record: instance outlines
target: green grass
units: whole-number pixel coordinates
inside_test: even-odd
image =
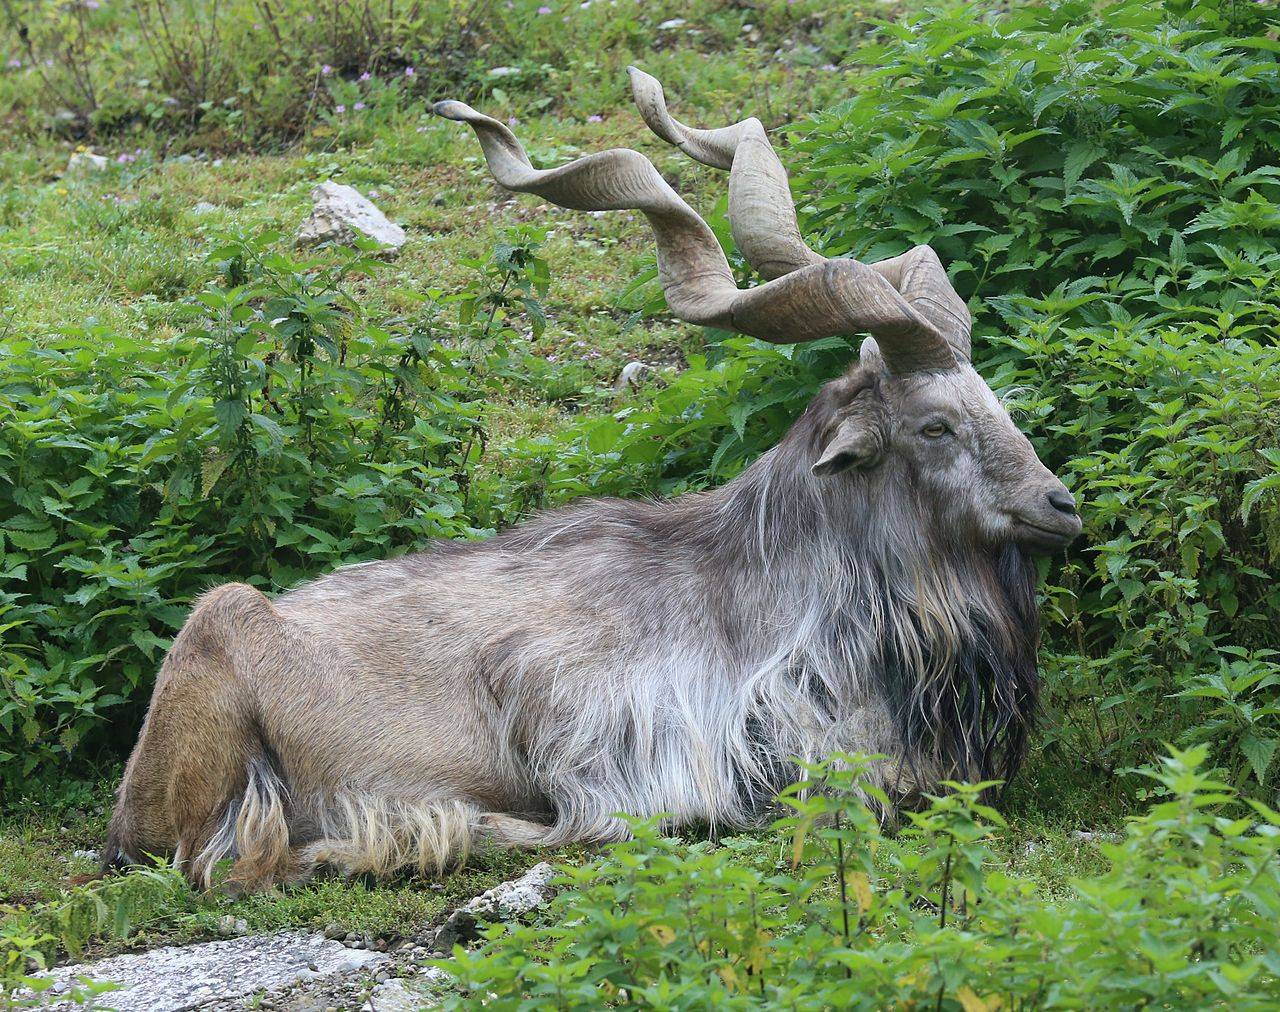
[[[322,929],[334,922],[361,936],[394,940],[418,934],[471,897],[524,871],[544,856],[533,852],[482,850],[472,855],[464,867],[438,881],[407,874],[387,879],[323,877],[304,885],[235,898],[217,892],[199,897],[183,887],[163,905],[145,908],[134,915],[127,937],[98,937],[88,948],[89,956],[105,955],[115,951],[182,943],[219,936],[219,921],[227,916],[245,921],[250,932],[271,932],[289,928]],[[0,817],[0,912],[6,906],[19,910],[57,903],[96,871],[96,862],[75,852],[101,849],[109,813],[110,781],[84,781],[64,785],[59,794],[21,801]],[[585,852],[576,847],[556,856],[579,861]]]

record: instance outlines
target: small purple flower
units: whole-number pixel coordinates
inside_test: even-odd
[[[316,19],[314,14],[307,14],[304,19],[309,23],[314,23]]]
[[[412,66],[407,66],[404,71],[404,76],[409,77],[414,77],[416,74],[416,69]]]
[[[540,15],[547,15],[552,13],[551,7],[546,6],[542,6],[537,9],[537,13]]]
[[[599,123],[603,121],[603,116],[598,114],[592,114],[587,117],[587,122],[592,123]]]
[[[22,64],[20,60],[16,58],[9,60],[7,64],[9,68],[14,70],[21,69]]]
[[[117,164],[128,164],[136,160],[136,155],[133,154],[127,153],[122,153],[116,158]]]
[[[821,66],[820,70],[827,72],[836,72],[839,68],[834,64],[828,63]]]
[[[332,74],[333,70],[332,66],[327,64],[323,64],[321,68],[321,76],[329,76]]]
[[[335,112],[340,115],[345,114],[346,110],[345,104],[339,104],[335,106]]]
[[[90,11],[98,10],[101,6],[98,0],[84,0],[84,7]]]
[[[360,111],[366,108],[365,103],[358,101],[353,104],[353,111]]]
[[[170,96],[163,99],[163,104],[167,106],[175,106],[179,104],[177,99]]]
[[[370,80],[372,76],[369,71],[365,71],[359,76],[358,80],[361,82],[366,82]]]
[[[515,126],[519,125],[519,119],[515,116],[510,116],[507,122],[509,126]]]

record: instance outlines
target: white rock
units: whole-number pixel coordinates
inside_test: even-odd
[[[626,364],[620,372],[615,384],[615,390],[623,391],[629,388],[637,389],[642,385],[645,374],[652,371],[652,366],[640,361],[633,361]]]
[[[67,175],[80,174],[87,175],[105,171],[109,165],[109,161],[105,156],[86,151],[73,153],[70,157],[65,171]]]
[[[678,28],[686,24],[686,20],[682,18],[672,18],[661,23],[657,26],[657,30],[662,31]]]
[[[519,74],[521,68],[510,66],[499,66],[489,69],[488,74],[494,77],[504,77]]]
[[[410,986],[402,979],[392,979],[376,986],[363,1008],[364,1012],[414,1012],[427,1007],[432,1007],[428,995]],[[447,974],[437,968],[429,968],[417,978],[428,984],[438,985],[447,983],[450,979]]]
[[[394,254],[402,247],[406,239],[404,229],[388,220],[374,204],[352,187],[327,180],[313,189],[311,194],[314,204],[312,212],[299,226],[296,239],[298,245],[311,245],[328,241],[351,243],[358,234],[374,239],[382,245],[387,253]]]
[[[483,919],[490,919],[496,916],[502,919],[514,918],[543,905],[549,898],[548,886],[555,873],[554,867],[542,861],[526,872],[520,878],[502,883],[472,899],[462,909]]]
[[[88,849],[77,849],[73,851],[73,856],[78,859],[82,859],[96,862],[101,859],[100,851]]]
[[[1073,838],[1087,842],[1094,843],[1106,842],[1109,843],[1115,843],[1120,842],[1123,838],[1123,834],[1116,832],[1088,831],[1080,830],[1076,830],[1071,833]]]
[[[207,201],[200,201],[192,207],[192,212],[196,214],[206,214],[218,210],[218,205]]]

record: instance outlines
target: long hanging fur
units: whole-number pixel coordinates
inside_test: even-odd
[[[1007,779],[1017,773],[1035,717],[1038,682],[1035,654],[1038,635],[1034,563],[1017,548],[939,547],[930,539],[928,518],[902,512],[912,498],[903,474],[838,487],[844,498],[834,503],[803,470],[809,455],[795,452],[813,436],[800,424],[784,442],[726,488],[667,504],[597,503],[544,518],[476,550],[519,554],[549,552],[564,541],[629,539],[672,545],[715,571],[706,582],[723,589],[717,599],[688,607],[715,615],[704,644],[691,648],[685,636],[664,655],[629,668],[625,654],[617,661],[626,678],[600,673],[601,692],[561,699],[538,677],[525,678],[518,662],[502,681],[514,698],[503,710],[511,749],[554,803],[557,817],[550,842],[622,837],[626,827],[610,813],[668,814],[674,824],[695,820],[723,826],[742,825],[800,772],[793,759],[809,761],[842,747],[887,752],[898,759],[881,770],[885,785],[902,793],[931,788],[942,778]]]

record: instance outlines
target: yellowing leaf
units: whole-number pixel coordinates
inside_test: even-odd
[[[985,1000],[977,995],[971,988],[966,985],[959,988],[956,993],[956,997],[966,1012],[994,1012],[1001,1007],[1002,1002],[999,996],[991,996]]]
[[[801,862],[808,832],[816,817],[809,814],[796,827],[793,839],[792,859],[791,863],[793,868],[798,867]]]
[[[744,963],[748,971],[754,973],[759,973],[766,967],[768,950],[764,943],[767,939],[767,935],[764,940],[751,945],[747,950]]]
[[[742,989],[740,979],[732,966],[727,965],[722,967],[717,971],[725,984],[731,991],[738,991]]]
[[[661,944],[666,945],[670,944],[676,939],[676,933],[669,926],[659,924],[649,926],[649,931]]]
[[[873,893],[868,876],[865,872],[858,871],[849,873],[846,877],[846,883],[849,890],[854,896],[860,913],[864,913],[871,907],[873,900]]]

